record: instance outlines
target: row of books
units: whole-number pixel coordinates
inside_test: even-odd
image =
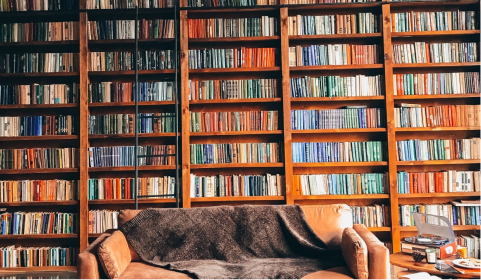
[[[79,40],[79,29],[78,22],[31,22],[29,23],[6,23],[0,24],[0,42],[22,42],[45,41],[56,41]]]
[[[136,52],[89,52],[88,55],[89,55],[90,67],[89,71],[125,71],[134,70],[136,66],[135,56],[136,58]],[[172,69],[174,68],[176,59],[174,50],[145,50],[143,51],[139,51],[138,58],[138,70],[149,70]]]
[[[415,226],[414,220],[410,213],[414,212],[442,216],[448,218],[452,225],[481,225],[480,208],[478,199],[477,204],[450,202],[453,204],[427,204],[401,205],[399,206],[400,216],[400,226]],[[472,206],[464,206],[467,204]],[[430,217],[428,217],[428,223]]]
[[[190,194],[192,198],[199,197],[221,197],[244,196],[277,196],[284,195],[284,191],[285,179],[283,175],[277,174],[270,174],[268,173],[264,175],[225,175],[203,176],[198,176],[194,174],[190,174]]]
[[[0,214],[0,234],[4,235],[41,234],[69,234],[77,232],[77,214],[72,213],[46,212],[15,212],[13,213],[4,213]]]
[[[352,77],[331,76],[311,77],[308,76],[290,79],[290,87],[291,97],[344,97],[367,96],[378,96],[382,95],[381,83],[383,79],[381,75],[371,76],[357,75]]]
[[[204,80],[200,81],[196,80],[189,80],[189,100],[202,100],[225,99],[237,99],[260,98],[273,98],[278,97],[277,80],[275,79],[249,79],[245,80]]]
[[[378,0],[287,0],[287,4],[292,4],[296,5],[299,4],[325,4],[344,3],[364,3],[375,2]]]
[[[206,132],[229,131],[257,131],[278,130],[278,111],[245,111],[241,112],[190,112],[190,132]]]
[[[78,180],[70,180],[54,179],[52,180],[28,180],[6,181],[0,181],[0,202],[22,202],[45,201],[58,201],[75,200],[77,199],[78,185]]]
[[[389,207],[384,205],[379,205],[375,204],[370,206],[350,206],[354,224],[363,224],[367,227],[390,227],[390,216]]]
[[[89,147],[89,167],[105,167],[128,166],[134,166],[136,160],[134,156],[135,152],[135,146],[116,146],[112,147]],[[138,166],[155,165],[171,165],[175,164],[175,145],[154,145],[150,146],[138,146],[137,154],[138,158]]]
[[[35,1],[15,0],[0,0],[0,11],[32,11],[63,10],[70,10],[79,8],[79,0],[39,0]]]
[[[477,62],[478,60],[477,47],[478,49],[478,43],[474,42],[466,43],[436,43],[417,42],[409,44],[393,44],[393,63],[441,63],[464,62]]]
[[[135,114],[111,114],[107,115],[89,115],[89,134],[123,134],[134,133]],[[176,126],[174,113],[140,113],[137,121],[138,125],[137,129],[139,133],[162,133],[175,132]]]
[[[0,169],[27,169],[50,168],[74,168],[78,167],[78,148],[32,148],[24,149],[0,149]]]
[[[240,47],[242,48],[230,49],[206,49],[188,50],[188,59],[189,69],[223,68],[258,67],[274,67],[278,65],[278,60],[277,56],[279,52],[277,48],[256,48]]]
[[[357,13],[359,14],[336,15],[328,15],[306,16],[298,15],[289,17],[289,24],[288,35],[318,35],[341,34],[372,33],[380,32],[380,23],[379,16],[372,13]]]
[[[309,163],[322,162],[367,162],[382,161],[384,160],[385,142],[377,141],[370,141],[366,142],[316,142],[292,143],[292,155],[294,163],[303,163],[311,162]]]
[[[190,164],[212,164],[235,163],[265,163],[282,162],[281,147],[278,143],[223,143],[219,144],[190,144]]]
[[[88,99],[90,103],[103,102],[134,102],[137,89],[135,83],[100,82],[102,83],[90,83],[88,86]],[[138,101],[170,101],[174,100],[175,90],[174,82],[140,82],[138,90]]]
[[[318,45],[304,46],[298,45],[293,47],[289,47],[289,66],[306,66],[329,65],[373,64],[380,63],[379,55],[380,53],[379,45],[362,45],[340,44],[332,44],[328,45]]]
[[[214,38],[237,37],[268,36],[273,36],[278,35],[279,31],[278,32],[279,24],[276,17],[263,16],[259,18],[221,18],[199,19],[188,19],[188,34],[189,38]]]
[[[20,85],[0,85],[0,105],[13,105],[17,104],[21,105],[40,104],[55,104],[78,103],[79,89],[80,89],[79,84],[74,83],[72,84],[42,84]]]
[[[422,107],[421,104],[408,104],[402,103],[400,108],[395,108],[395,126],[398,127],[479,127],[481,123],[479,113],[480,105],[439,105]]]
[[[275,5],[279,4],[278,0],[187,0],[187,7],[227,7],[250,6],[256,6]]]
[[[79,57],[78,53],[14,53],[12,54],[0,53],[0,73],[39,73],[62,72],[74,72],[79,70]]]
[[[436,160],[472,159],[480,159],[480,151],[479,146],[480,142],[480,138],[473,138],[469,139],[439,139],[427,140],[411,139],[399,141],[396,141],[397,151],[398,149],[397,158],[398,161],[413,161]]]
[[[101,21],[89,21],[87,25],[88,40],[100,40],[123,39],[135,39],[136,34],[135,29],[135,20],[105,20]],[[167,38],[175,38],[175,31],[174,20],[170,19],[139,19],[138,26],[138,39]]]
[[[382,110],[379,108],[366,108],[366,106],[346,106],[345,109],[306,110],[291,110],[291,129],[296,130],[323,129],[341,129],[364,128],[378,128],[382,127]]]
[[[481,255],[480,250],[480,239],[478,236],[474,235],[466,236],[467,235],[456,236],[456,241],[457,245],[464,247],[467,247],[468,251],[468,257],[472,258],[479,259]]]
[[[389,185],[387,182],[387,174],[383,173],[365,173],[359,174],[352,173],[348,174],[319,174],[297,175],[293,175],[293,189],[294,195],[341,195],[364,194],[384,194],[389,193]]]
[[[462,11],[458,10],[456,11],[421,12],[415,12],[413,11],[401,13],[394,13],[391,15],[392,19],[392,32],[411,32],[434,31],[463,30],[474,30],[479,28],[479,15],[477,15],[475,11]]]
[[[23,267],[39,267],[62,266],[75,266],[77,257],[79,250],[72,247],[67,248],[59,247],[15,247],[15,245],[0,248],[0,267],[4,268]]]
[[[409,193],[441,193],[464,192],[480,192],[479,178],[480,176],[480,171],[468,171],[446,170],[448,171],[432,172],[407,172],[401,171],[397,173],[397,179],[398,193],[402,194]]]
[[[412,74],[394,74],[393,91],[394,95],[426,95],[449,94],[460,94],[479,93],[480,91],[479,72],[458,72],[454,73],[434,73]]]
[[[57,116],[32,116],[10,117],[0,117],[0,137],[27,136],[61,135],[73,135],[75,132],[75,118],[70,115],[64,116],[61,115]]]
[[[140,8],[171,8],[179,2],[178,0],[119,0],[115,1],[105,0],[86,0],[86,5],[87,9],[135,9],[136,5]]]
[[[135,194],[135,178],[97,178],[88,180],[88,200],[103,199],[133,199]],[[150,195],[172,195],[171,199],[174,197],[176,185],[175,182],[175,177],[169,176],[165,176],[161,177],[139,177],[137,183],[138,190],[137,194],[141,196]]]
[[[112,210],[90,210],[88,216],[88,233],[103,233],[109,229],[118,229],[118,220],[119,212]]]

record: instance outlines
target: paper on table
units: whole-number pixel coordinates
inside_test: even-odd
[[[403,278],[414,279],[441,279],[441,278],[436,276],[432,276],[429,274],[425,272],[418,272],[420,273],[415,273],[407,275],[403,275]]]

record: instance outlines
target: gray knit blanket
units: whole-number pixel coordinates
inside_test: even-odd
[[[319,239],[307,222],[303,210],[297,205],[267,206],[226,206],[184,209],[165,209],[153,208],[145,209],[121,228],[127,240],[143,261],[152,265],[186,273],[193,277],[212,279],[256,279],[283,278],[298,279],[310,273],[344,264],[340,251],[328,250],[324,242]]]

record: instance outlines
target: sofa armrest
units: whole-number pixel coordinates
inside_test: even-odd
[[[354,224],[353,228],[359,235],[363,239],[367,246],[368,254],[369,278],[372,279],[391,279],[390,270],[390,253],[388,249],[384,245],[376,236],[367,229],[367,227],[361,224]]]
[[[77,273],[79,279],[97,279],[106,278],[102,268],[99,262],[97,253],[99,245],[107,238],[112,234],[108,233],[104,233],[86,248],[83,252],[78,255],[77,264]]]

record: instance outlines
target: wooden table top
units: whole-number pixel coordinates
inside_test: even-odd
[[[425,266],[416,266],[414,261],[411,255],[409,255],[398,252],[390,255],[390,263],[396,266],[419,272],[426,272],[433,275],[443,276],[447,276],[457,278],[480,279],[481,275],[480,271],[472,270],[467,270],[460,268],[456,267],[456,269],[466,272],[464,274],[452,273],[445,273],[438,270],[434,267],[434,264],[428,264]],[[456,258],[454,256],[443,260],[452,260]]]

